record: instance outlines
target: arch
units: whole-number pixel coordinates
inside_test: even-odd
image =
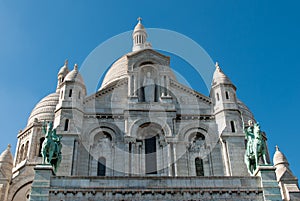
[[[33,183],[33,178],[28,179],[25,177],[23,178],[18,183],[18,184],[11,186],[10,187],[10,193],[8,195],[8,200],[14,201],[18,201],[23,200],[19,198],[21,197],[24,198],[24,201],[26,200],[26,193],[28,193],[30,191],[32,183]],[[20,194],[22,195],[19,195]]]
[[[147,64],[151,65],[156,64],[154,62],[150,61],[143,61],[143,62],[138,65],[140,66],[147,65]]]
[[[101,122],[102,123],[93,124],[83,132],[83,141],[88,141],[89,146],[90,145],[93,145],[93,141],[96,134],[103,132],[106,132],[111,136],[112,142],[117,141],[115,140],[119,139],[121,140],[123,136],[121,130],[114,124],[113,123]]]
[[[183,141],[188,142],[189,140],[189,135],[193,133],[198,133],[196,132],[202,133],[205,137],[206,139],[210,138],[208,136],[209,131],[209,127],[205,124],[198,122],[193,122],[195,123],[191,123],[187,125],[186,125],[179,130],[178,137],[180,141]]]
[[[146,60],[145,61],[145,57],[142,57],[138,59],[137,60],[133,65],[133,69],[140,67],[145,62],[150,62],[154,63],[150,65],[166,65],[165,61],[161,61],[160,59],[153,57],[149,58]]]
[[[94,142],[99,140],[99,138],[104,138],[102,137],[108,138],[111,142],[112,140],[112,136],[106,131],[104,130],[106,130],[104,127],[103,131],[100,132],[94,135],[94,139],[93,140]]]
[[[26,145],[22,144],[21,147],[20,151],[19,149],[18,158],[18,163],[19,163],[23,160],[24,146]]]
[[[29,145],[29,141],[27,141],[25,145],[25,147],[23,155],[23,160],[25,160],[27,156]]]
[[[129,135],[133,137],[138,137],[137,134],[138,129],[144,124],[150,123],[157,124],[162,130],[165,136],[172,136],[172,132],[169,126],[166,121],[165,123],[161,118],[146,118],[142,119],[139,119],[133,122],[131,126],[129,127],[128,134]]]

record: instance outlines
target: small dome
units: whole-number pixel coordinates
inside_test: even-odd
[[[11,151],[10,152],[11,145],[9,144],[6,149],[6,150],[1,153],[0,158],[0,163],[2,162],[6,162],[12,164],[13,164],[13,157]]]
[[[11,151],[10,152],[11,145],[9,144],[5,151],[4,150],[0,156],[0,170],[3,174],[4,177],[9,178],[10,178],[12,174],[13,162],[13,157]]]
[[[288,162],[286,158],[283,153],[279,150],[278,146],[276,146],[276,150],[273,157],[273,162],[274,166],[281,164],[287,164],[288,166]]]
[[[65,75],[69,72],[68,65],[68,60],[66,60],[64,66],[61,67],[58,73],[58,75],[62,75],[60,74]]]
[[[141,22],[142,18],[139,17],[138,20],[138,22],[134,29],[134,32],[140,30],[145,30],[145,28]]]
[[[84,81],[78,70],[78,68],[77,64],[75,64],[74,69],[67,74],[65,78],[65,81],[70,81],[77,82],[83,85],[84,85]]]
[[[53,121],[54,119],[54,112],[58,103],[59,99],[59,94],[57,93],[52,93],[44,98],[36,105],[32,111],[30,116],[28,120],[28,125],[35,121],[35,119],[42,121],[46,120],[47,121]]]
[[[212,85],[221,84],[219,83],[226,84],[232,84],[232,82],[230,80],[224,73],[219,66],[218,62],[217,64],[216,62],[216,69],[213,75],[213,81]]]

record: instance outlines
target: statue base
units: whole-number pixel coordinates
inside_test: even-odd
[[[49,196],[50,182],[51,176],[55,175],[54,171],[52,166],[48,164],[42,164],[34,167],[35,174],[34,176],[34,180],[32,184],[30,197],[30,201],[47,201],[49,200]]]
[[[282,201],[282,199],[280,189],[277,182],[275,172],[275,167],[274,167],[271,165],[259,165],[253,174],[253,176],[259,176],[261,179],[261,187],[263,188],[263,192],[264,200],[273,201]]]

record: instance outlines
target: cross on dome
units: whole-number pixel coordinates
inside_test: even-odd
[[[142,19],[143,18],[139,17],[137,19],[139,24],[140,22],[141,24]]]

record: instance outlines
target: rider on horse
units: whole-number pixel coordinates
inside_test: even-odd
[[[54,168],[55,173],[61,161],[61,150],[62,146],[60,140],[61,140],[61,136],[57,136],[56,133],[56,129],[53,129],[53,124],[52,122],[48,122],[47,125],[47,129],[45,123],[44,121],[43,127],[43,131],[45,135],[45,139],[44,139],[41,152],[43,157],[43,161],[44,165],[46,163],[51,164]]]

